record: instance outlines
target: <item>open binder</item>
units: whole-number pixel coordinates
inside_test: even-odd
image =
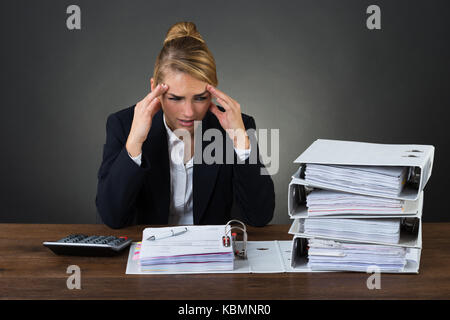
[[[312,272],[307,267],[300,270],[292,268],[291,264],[292,254],[292,241],[281,241],[277,240],[271,241],[247,241],[246,226],[237,220],[232,220],[225,226],[185,226],[188,228],[194,228],[196,231],[211,227],[222,231],[221,236],[225,238],[219,239],[221,243],[218,247],[223,246],[234,252],[235,256],[233,268],[228,270],[222,269],[210,270],[197,268],[189,270],[183,269],[165,269],[161,268],[149,270],[143,270],[140,265],[139,261],[142,250],[142,242],[135,242],[131,244],[129,252],[126,270],[126,274],[150,275],[165,274],[198,274],[221,273],[273,273],[296,272]],[[237,240],[232,230],[239,230],[242,234],[242,240]],[[144,234],[143,240],[151,234],[155,234],[152,229],[148,229]],[[230,239],[225,239],[231,235]]]
[[[137,260],[134,252],[132,257],[136,260],[140,272],[147,273],[193,273],[231,271],[234,269],[235,260],[247,260],[247,234],[245,224],[237,220],[231,220],[225,225],[205,225],[201,226],[197,225],[166,227],[158,228],[145,228],[143,232],[143,236],[142,240],[139,244],[139,254]],[[242,232],[242,241],[236,242],[237,235],[237,231]],[[137,248],[136,244],[133,248]]]
[[[126,274],[155,275],[156,274],[198,274],[221,273],[278,273],[289,272],[291,269],[290,265],[291,253],[291,241],[276,241],[249,241],[246,243],[247,253],[247,259],[234,259],[234,266],[232,270],[192,270],[188,271],[172,270],[146,271],[141,270],[137,259],[133,259],[134,254],[138,243],[133,243],[130,247],[130,249],[126,271]],[[243,247],[243,241],[236,241],[235,245],[239,247]]]

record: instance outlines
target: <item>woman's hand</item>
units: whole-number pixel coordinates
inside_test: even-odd
[[[246,132],[241,113],[241,108],[239,103],[221,91],[211,85],[207,85],[206,89],[211,93],[225,110],[225,112],[223,112],[218,109],[217,105],[212,102],[211,101],[210,110],[218,119],[221,125],[233,141],[235,149],[250,149],[250,142]]]
[[[168,88],[168,86],[164,84],[160,84],[142,100],[136,104],[134,111],[134,115],[129,135],[126,144],[126,148],[129,154],[133,157],[138,156],[142,151],[142,143],[145,141],[150,130],[153,117],[161,107],[161,103],[159,98]]]

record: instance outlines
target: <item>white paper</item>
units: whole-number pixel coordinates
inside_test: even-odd
[[[342,270],[366,272],[369,267],[376,267],[383,272],[399,272],[403,270],[406,265],[406,248],[378,245],[372,245],[356,243],[349,243],[329,240],[313,239],[309,239],[308,244],[309,248],[308,253],[308,266],[313,270]]]
[[[365,192],[382,196],[390,196],[397,197],[401,192],[406,181],[406,175],[408,171],[406,167],[384,167],[374,166],[370,167],[352,166],[337,166],[329,165],[307,164],[305,172],[305,181],[312,184],[319,183],[328,185],[331,187],[337,187],[344,188],[356,193]]]
[[[398,244],[400,236],[400,219],[394,219],[311,219],[301,219],[303,222],[304,233],[316,236],[321,236],[329,238],[345,238],[360,241],[373,241],[394,244]]]
[[[335,209],[331,204],[327,210],[320,210],[317,206],[314,210],[309,210],[305,203],[297,203],[295,199],[296,185],[300,185],[302,189],[308,184],[303,180],[293,178],[288,188],[288,212],[291,218],[295,219],[312,217],[317,218],[369,218],[414,217],[420,218],[422,214],[424,194],[423,190],[417,200],[404,200],[383,198],[370,196],[366,196],[348,193],[332,190],[326,190],[315,188],[313,189],[316,191],[347,194],[358,197],[367,197],[372,198],[376,201],[383,199],[380,201],[397,201],[403,204],[401,209],[394,207],[390,208],[386,207],[380,211],[371,206],[362,207],[358,211],[356,207],[350,208],[345,208],[337,207],[338,202],[337,200]]]
[[[307,195],[307,200],[306,198],[309,216],[350,214],[380,214],[387,213],[402,214],[404,210],[404,200],[392,199],[360,195],[335,191],[315,189]]]
[[[143,271],[199,271],[208,270],[213,271],[228,270],[232,270],[234,255],[231,246],[227,247],[223,246],[223,237],[225,234],[225,225],[213,225],[209,226],[186,226],[178,227],[148,228],[144,229],[140,255],[140,266]],[[153,236],[158,234],[164,234],[171,230],[176,231],[187,228],[187,232],[175,236],[154,240],[146,240]]]
[[[422,248],[422,222],[419,218],[418,232],[413,234],[408,232],[402,231],[400,233],[400,237],[398,243],[394,244],[381,241],[370,240],[366,240],[362,242],[370,244],[375,244],[395,246],[401,247],[412,248]],[[345,241],[350,242],[361,242],[345,235],[339,236],[320,236],[312,234],[305,233],[300,222],[300,221],[306,219],[295,219],[292,224],[288,232],[293,235],[297,237],[304,238],[317,238],[329,240]]]

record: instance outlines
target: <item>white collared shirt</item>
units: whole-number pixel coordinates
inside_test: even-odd
[[[177,137],[167,125],[165,118],[163,115],[163,120],[167,133],[168,150],[169,156],[170,178],[170,192],[169,225],[190,225],[194,224],[193,217],[193,157],[184,165],[184,142]],[[245,160],[249,157],[251,149],[234,149],[241,161]],[[140,166],[142,154],[137,155],[139,156],[133,157],[129,155],[134,162]]]

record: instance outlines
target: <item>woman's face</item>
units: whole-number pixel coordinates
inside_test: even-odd
[[[197,79],[183,72],[169,71],[165,76],[163,83],[168,84],[168,89],[160,98],[163,111],[165,115],[166,123],[172,131],[179,129],[187,129],[193,138],[194,131],[194,121],[201,121],[204,117],[209,108],[211,100],[211,95],[206,89],[207,83]],[[155,85],[152,77],[151,82],[152,92],[156,86]]]

